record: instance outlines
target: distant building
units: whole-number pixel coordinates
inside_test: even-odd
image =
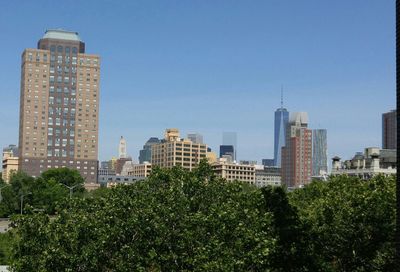
[[[152,146],[155,144],[161,143],[159,139],[155,137],[151,137],[145,144],[139,154],[139,163],[142,164],[145,162],[151,162],[151,154]]]
[[[11,175],[19,170],[19,159],[17,155],[18,151],[18,148],[14,145],[10,145],[10,146],[3,149],[2,160],[2,180],[8,183],[10,181],[10,177]]]
[[[189,133],[187,136],[187,138],[193,142],[193,143],[198,144],[203,144],[203,136],[201,134],[197,133]]]
[[[382,114],[382,148],[385,149],[396,149],[397,147],[397,125],[396,110],[392,110],[392,111]]]
[[[126,170],[128,176],[144,177],[148,177],[150,174],[152,170],[152,166],[151,163],[147,162],[146,162],[142,164],[128,164],[128,166]]]
[[[10,144],[10,145],[4,148],[3,147],[3,152],[11,152],[9,153],[13,156],[11,157],[18,157],[19,155],[19,150],[17,146],[12,144]]]
[[[275,111],[274,128],[274,166],[281,167],[281,157],[282,147],[286,145],[285,144],[286,131],[289,118],[289,113],[287,109],[283,108],[283,101],[281,101],[281,107]]]
[[[98,183],[103,187],[113,187],[119,185],[128,185],[133,184],[137,182],[146,179],[142,177],[128,176],[127,176],[107,175],[106,175],[99,176],[98,181]]]
[[[380,149],[376,147],[369,147],[364,150],[364,152],[357,152],[353,158],[349,160],[342,162],[340,158],[336,156],[332,159],[332,168],[331,175],[341,175],[343,174],[351,176],[355,176],[359,177],[363,179],[368,179],[374,176],[379,174],[388,175],[396,174],[396,149],[387,150],[389,149]]]
[[[313,130],[312,139],[313,144],[312,149],[312,176],[317,176],[328,173],[327,150],[327,130],[325,129],[315,129]]]
[[[239,164],[246,165],[257,165],[257,161],[247,160],[241,160],[240,159]]]
[[[255,185],[260,188],[262,187],[269,186],[280,186],[281,184],[281,169],[277,167],[266,167],[263,165],[255,165]]]
[[[235,163],[229,162],[225,158],[221,158],[216,162],[211,165],[214,173],[218,176],[223,178],[229,181],[235,181],[235,180],[249,183],[250,184],[255,185],[255,165],[243,165]]]
[[[217,157],[216,153],[211,150],[212,149],[208,147],[207,150],[206,157],[208,161],[208,163],[211,163],[209,164],[213,163],[217,161]]]
[[[308,116],[306,112],[299,112],[291,115],[286,131],[286,136],[285,145],[282,149],[282,167],[281,171],[282,183],[289,187],[301,187],[307,184],[311,181],[312,171],[312,131],[307,128],[308,124]]]
[[[272,167],[276,165],[275,163],[275,159],[262,159],[262,164],[263,166]]]
[[[233,146],[233,160],[236,161],[237,159],[237,133],[235,132],[223,132],[222,139],[222,145],[225,146]]]
[[[207,144],[196,144],[188,139],[181,139],[180,137],[179,130],[175,128],[169,128],[171,129],[166,129],[165,136],[163,140],[160,143],[152,145],[151,157],[151,162],[152,166],[158,166],[166,168],[171,168],[174,166],[181,166],[186,169],[193,170],[199,163],[201,159],[206,158],[207,148]]]
[[[132,158],[128,157],[126,158],[120,158],[116,160],[115,167],[115,172],[117,175],[121,175],[123,167],[126,162],[128,162],[132,161]]]
[[[227,155],[231,156],[233,162],[235,159],[235,149],[233,145],[221,145],[220,148],[219,157],[221,158]]]
[[[127,150],[126,141],[122,135],[119,142],[119,149],[118,147],[119,153],[119,159],[123,159],[127,158]]]

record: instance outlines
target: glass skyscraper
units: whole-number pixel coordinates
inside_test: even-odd
[[[233,160],[237,160],[237,133],[235,132],[223,132],[222,139],[223,144],[221,144],[226,146],[230,145],[233,146],[234,149]]]
[[[318,176],[322,174],[323,173],[327,173],[328,171],[327,158],[327,130],[325,129],[314,129],[312,134],[313,142],[312,153],[313,151],[312,160],[312,175],[314,176]]]
[[[274,128],[274,165],[278,167],[281,167],[281,157],[282,147],[285,146],[285,142],[286,128],[288,123],[289,117],[289,113],[282,105],[281,108],[280,108],[275,111]]]

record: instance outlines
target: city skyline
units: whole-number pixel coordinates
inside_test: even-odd
[[[0,145],[18,144],[19,69],[21,52],[40,36],[47,29],[60,27],[78,32],[89,46],[88,50],[103,56],[103,77],[101,84],[99,161],[117,155],[116,145],[121,134],[129,143],[127,153],[136,159],[141,148],[149,137],[162,137],[159,132],[168,127],[177,127],[184,133],[197,131],[204,136],[204,140],[215,152],[221,143],[220,136],[223,131],[236,131],[240,140],[238,147],[238,159],[259,160],[273,157],[273,113],[279,104],[281,83],[285,88],[285,106],[292,111],[307,111],[310,117],[310,127],[328,129],[329,160],[333,155],[348,157],[367,146],[381,146],[381,114],[394,109],[394,3],[377,3],[373,1],[362,1],[363,5],[338,0],[328,8],[317,2],[290,3],[256,2],[252,5],[219,3],[142,4],[134,3],[112,4],[108,1],[100,1],[98,7],[104,17],[116,20],[107,27],[103,17],[87,13],[93,3],[89,1],[79,6],[61,4],[57,7],[43,0],[43,5],[6,3],[2,4],[0,20],[7,42],[1,45],[6,52],[0,68],[1,82],[0,119],[8,133],[0,136]],[[50,13],[60,8],[66,11],[63,15]],[[302,18],[296,17],[297,8],[302,10]],[[218,37],[220,32],[226,33],[223,40]],[[296,48],[292,46],[292,39],[297,40]],[[17,8],[20,13],[7,12]],[[353,112],[363,112],[355,118]],[[19,35],[15,35],[15,28],[19,28]],[[118,50],[110,50],[114,43]],[[125,33],[132,33],[135,38],[131,38]],[[360,131],[365,136],[359,140]],[[339,23],[334,18],[341,18]]]

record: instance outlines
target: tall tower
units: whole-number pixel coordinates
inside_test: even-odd
[[[47,30],[44,35],[39,41],[37,49],[25,49],[22,55],[20,105],[19,145],[20,149],[19,155],[21,170],[33,176],[38,176],[43,172],[51,168],[65,167],[78,170],[87,182],[97,182],[98,154],[98,134],[100,59],[99,55],[85,54],[85,43],[79,38],[78,33],[62,30]]]
[[[327,152],[327,130],[325,129],[315,129],[313,130],[312,139],[312,175],[314,176],[318,176],[322,174],[320,173],[325,173],[325,175],[328,171]]]
[[[303,185],[307,184],[311,181],[312,167],[312,131],[307,128],[308,124],[308,116],[306,112],[300,112],[292,114],[287,127],[286,134],[286,144],[282,149],[282,167],[281,171],[282,175],[282,182],[289,187],[300,187]]]
[[[286,108],[283,107],[283,92],[281,89],[281,107],[279,108],[275,111],[274,128],[274,165],[278,167],[281,167],[281,151],[283,146],[285,146],[285,140],[286,130],[289,118],[289,113]]]
[[[127,157],[126,140],[125,140],[122,135],[119,142],[119,158],[122,159],[127,158]]]

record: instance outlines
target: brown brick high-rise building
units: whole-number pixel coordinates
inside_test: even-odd
[[[396,149],[397,147],[397,125],[396,114],[396,110],[392,110],[392,111],[385,113],[382,114],[382,148],[385,149]]]
[[[304,112],[298,112],[291,115],[286,131],[285,145],[282,149],[282,160],[281,167],[282,183],[287,185],[289,187],[300,187],[311,182],[312,166],[312,130],[307,128],[308,122],[308,115]]]
[[[98,55],[85,54],[85,44],[80,40],[78,33],[61,30],[47,30],[43,38],[39,40],[37,49],[25,49],[22,55],[20,108],[19,145],[20,169],[34,177],[51,168],[67,167],[78,170],[87,182],[97,182],[98,154],[98,131],[100,60]]]

